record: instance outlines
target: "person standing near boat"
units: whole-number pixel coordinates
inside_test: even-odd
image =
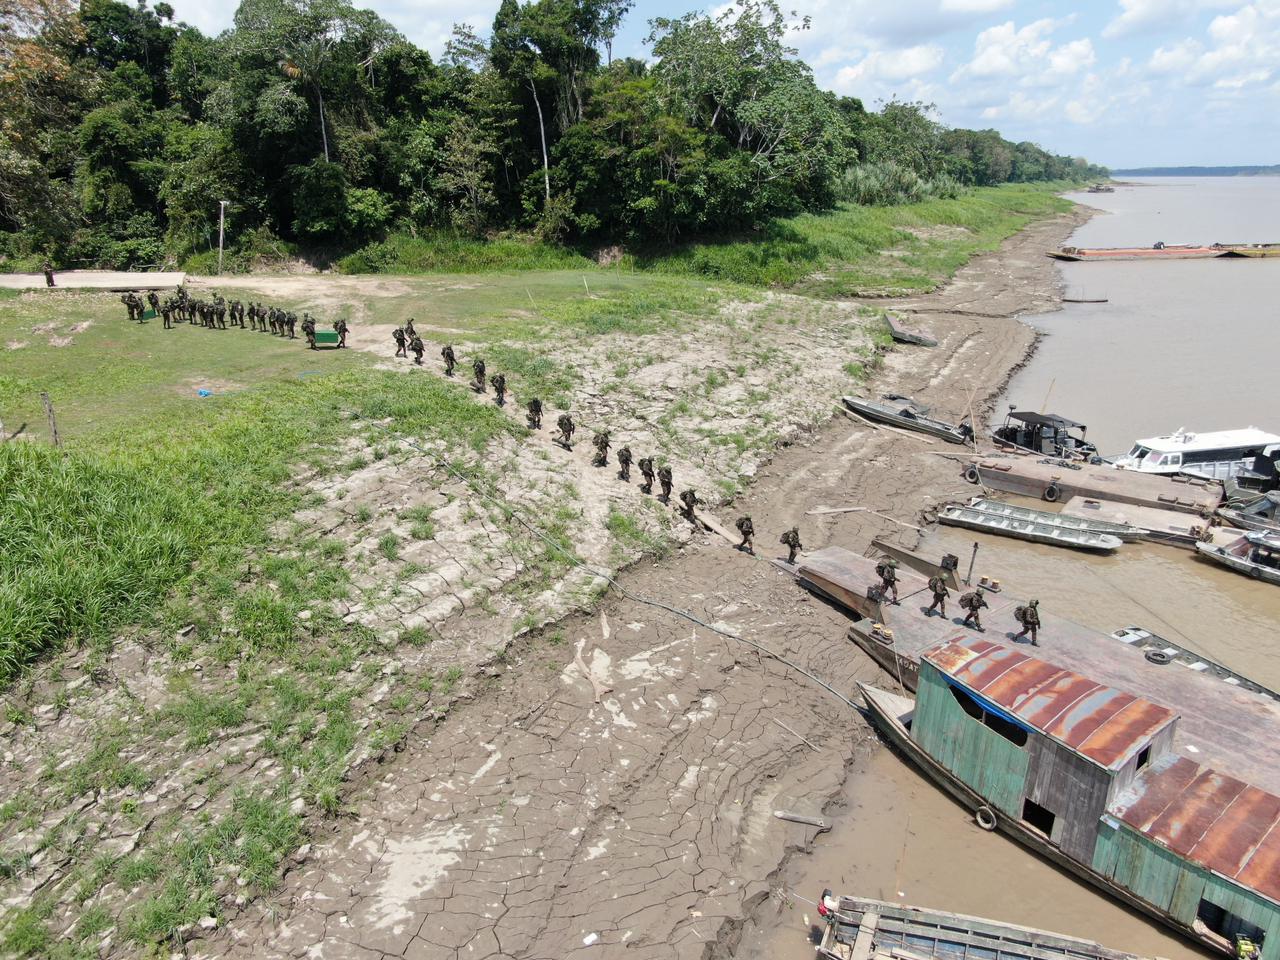
[[[892,595],[892,603],[897,604],[898,600],[897,578],[896,569],[898,564],[895,559],[889,558],[877,565],[875,573],[881,577],[880,591],[883,596]]]
[[[971,626],[979,632],[983,632],[980,619],[980,610],[989,607],[981,591],[975,590],[963,594],[959,600],[959,604],[966,613],[963,623],[965,627]]]
[[[1015,642],[1030,634],[1030,644],[1038,646],[1037,631],[1041,623],[1038,612],[1038,599],[1033,599],[1025,606],[1020,606],[1015,609],[1014,614],[1015,618],[1022,628],[1013,638]]]
[[[931,616],[936,608],[944,619],[946,618],[945,601],[950,594],[943,576],[935,575],[929,579],[928,586],[932,593],[932,601],[926,612],[926,616]]]

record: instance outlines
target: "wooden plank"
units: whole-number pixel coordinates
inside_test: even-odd
[[[866,960],[870,957],[874,944],[874,939],[879,920],[879,914],[874,912],[866,912],[863,916],[853,948],[852,954],[853,960]]]

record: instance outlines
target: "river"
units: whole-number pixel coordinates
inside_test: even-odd
[[[1069,293],[1109,297],[1108,304],[1074,305],[1030,321],[1047,335],[1029,364],[1012,381],[1005,401],[1038,410],[1043,407],[1089,424],[1091,436],[1105,452],[1127,448],[1133,439],[1176,429],[1227,429],[1251,424],[1280,431],[1272,378],[1280,335],[1273,326],[1280,260],[1238,260],[1063,264]],[[1186,941],[1040,860],[1007,838],[980,832],[964,812],[891,751],[882,748],[858,764],[847,780],[842,813],[809,855],[794,861],[778,882],[794,899],[763,906],[744,938],[741,956],[800,960],[811,955],[812,900],[824,888],[1025,924],[1091,939],[1145,956],[1185,960],[1204,956]],[[1201,561],[1190,551],[1156,545],[1130,545],[1107,558],[941,527],[930,530],[921,548],[927,555],[954,552],[967,564],[975,542],[979,546],[974,574],[998,578],[1018,597],[1039,597],[1045,606],[1101,631],[1139,624],[1280,690],[1280,590]],[[1280,178],[1217,180],[1153,180],[1118,188],[1114,194],[1073,194],[1071,198],[1106,211],[1086,223],[1072,238],[1077,245],[1144,245],[1152,243],[1280,241]]]
[[[1195,431],[1221,430],[1253,425],[1280,433],[1280,405],[1275,402],[1275,360],[1280,340],[1275,330],[1276,297],[1280,290],[1280,259],[1239,259],[1061,264],[1067,296],[1109,299],[1101,304],[1065,304],[1062,311],[1031,320],[1047,336],[1034,360],[1011,381],[1007,402],[1032,410],[1046,409],[1089,425],[1089,435],[1103,454],[1123,452],[1138,438],[1168,433],[1180,427]],[[1071,238],[1076,246],[1149,246],[1156,242],[1280,242],[1280,177],[1151,179],[1119,185],[1112,194],[1069,194],[1069,198],[1101,210]]]

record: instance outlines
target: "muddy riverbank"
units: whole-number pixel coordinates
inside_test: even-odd
[[[779,655],[849,695],[878,672],[846,639],[844,614],[808,596],[765,559],[777,553],[779,534],[798,524],[807,549],[835,543],[860,551],[877,535],[915,543],[914,520],[927,505],[970,493],[939,445],[836,418],[810,437],[780,452],[721,520],[748,512],[756,521],[758,557],[738,552],[713,534],[700,534],[675,556],[628,569],[595,613],[575,617],[518,643],[489,671],[488,682],[437,727],[425,723],[411,733],[400,756],[371,772],[353,800],[351,815],[311,845],[272,900],[191,951],[208,956],[442,957],[626,955],[634,957],[723,956],[736,951],[746,918],[769,901],[780,864],[812,839],[812,830],[776,820],[775,808],[816,815],[841,796],[853,762],[879,748],[874,733],[850,706],[760,648]],[[1069,234],[1083,213],[1034,225],[966,268],[941,293],[897,304],[941,341],[935,349],[902,348],[891,353],[869,391],[909,392],[948,417],[983,409],[1032,347],[1035,334],[1018,317],[1057,306],[1057,273],[1042,252]],[[903,523],[864,513],[807,516],[812,508],[861,505]],[[641,599],[678,607],[715,631]]]

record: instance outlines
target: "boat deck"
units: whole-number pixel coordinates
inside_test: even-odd
[[[1061,501],[1081,497],[1210,516],[1222,500],[1224,488],[1217,482],[1126,471],[1104,466],[1081,463],[1066,465],[1032,455],[994,454],[973,460],[981,483],[989,488],[1035,498],[1043,498],[1051,486],[1057,488],[1057,499]]]
[[[802,555],[796,567],[796,575],[802,585],[862,617],[878,621],[882,617],[883,605],[869,595],[873,587],[878,588],[882,579],[874,572],[879,560],[861,556],[838,546],[831,546]],[[903,566],[898,567],[898,594],[900,598],[927,587],[928,578]]]
[[[957,914],[853,897],[840,897],[836,914],[829,924],[817,954],[835,960],[966,960],[1064,960],[1134,960],[1134,956],[1087,941],[1035,929]]]
[[[1265,695],[1231,685],[1177,660],[1164,666],[1147,661],[1142,650],[1075,623],[1042,607],[1038,647],[1026,649],[1036,656],[1109,686],[1135,694],[1171,708],[1180,716],[1174,749],[1199,764],[1210,766],[1277,794],[1280,788],[1280,704]],[[883,608],[882,620],[892,633],[888,639],[869,622],[852,623],[848,635],[904,685],[913,688],[921,654],[939,643],[972,636],[1012,645],[1018,627],[1012,612],[1023,600],[1008,595],[987,593],[988,609],[982,611],[985,633],[963,627],[955,594],[949,604],[949,618],[923,615],[928,603],[908,602]]]
[[[1080,496],[1076,496],[1067,502],[1061,510],[1062,514],[1078,518],[1128,524],[1143,531],[1143,538],[1149,541],[1168,544],[1193,549],[1209,522],[1194,514]],[[1240,533],[1231,528],[1210,528],[1215,543],[1223,539],[1237,539]]]

